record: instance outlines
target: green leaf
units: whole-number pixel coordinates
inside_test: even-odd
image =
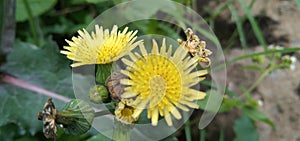
[[[300,0],[295,0],[298,7],[300,10]]]
[[[72,85],[71,70],[69,66],[69,62],[64,56],[60,54],[56,43],[48,39],[45,46],[41,48],[39,48],[32,44],[17,41],[12,52],[8,55],[6,64],[0,68],[1,70],[10,74],[16,77],[34,85],[39,86],[45,89],[59,93],[69,97],[74,97],[73,92]]]
[[[16,123],[19,127],[20,125],[20,131],[23,132],[29,131],[32,135],[36,133],[38,131],[42,130],[42,122],[38,121],[37,118],[37,112],[42,110],[44,103],[47,99],[46,97],[39,95],[37,95],[32,92],[16,87],[9,85],[4,84],[0,86],[0,94],[1,92],[0,98],[2,101],[0,105],[1,106],[0,111],[1,115],[2,115],[0,119],[0,126],[11,123]],[[57,103],[61,106],[63,104],[61,103]]]
[[[147,111],[145,110],[143,110],[142,113],[141,113],[139,118],[137,122],[135,123],[138,124],[147,124],[151,123],[151,120],[147,118]]]
[[[230,110],[235,107],[241,107],[242,105],[240,101],[236,99],[226,98],[224,98],[222,102],[221,106],[219,110],[219,112],[225,112]]]
[[[112,140],[103,135],[99,133],[99,134],[88,139],[87,141],[110,141]]]
[[[13,140],[13,137],[17,135],[18,135],[19,128],[18,125],[14,124],[15,123],[11,123],[0,127],[0,140],[3,141],[9,141]]]
[[[169,2],[170,1],[152,0],[138,0],[140,1],[136,1],[129,6],[127,5],[122,5],[125,7],[122,7],[122,12],[124,12],[128,19],[142,18],[145,19],[152,17],[155,14],[160,10],[162,10],[166,9],[167,6],[169,10],[170,9],[174,9],[179,10],[177,9],[176,8],[171,1]],[[179,12],[177,11],[176,11],[177,13]],[[174,14],[176,14],[175,12]]]
[[[15,140],[16,141],[38,141],[40,140],[32,136],[24,136],[22,137],[21,137]]]
[[[82,5],[86,3],[86,0],[69,0],[64,2],[66,2],[66,5]]]
[[[267,45],[267,44],[264,38],[261,30],[258,25],[258,24],[255,19],[251,13],[250,9],[247,5],[245,1],[246,0],[239,0],[239,4],[240,3],[242,7],[245,11],[247,17],[250,22],[252,28],[256,37],[259,42],[264,48],[266,51]]]
[[[109,0],[86,0],[86,2],[90,3],[95,4],[108,1]]]
[[[57,0],[27,0],[29,4],[29,6],[32,12],[32,16],[34,17],[39,16],[51,9],[55,4],[56,4]],[[26,0],[16,0],[16,21],[20,22],[28,20],[29,18],[28,12],[25,6],[24,1]]]
[[[72,85],[71,72],[69,67],[69,62],[63,56],[59,54],[59,50],[54,42],[47,40],[47,46],[39,48],[31,44],[18,41],[15,45],[12,52],[8,55],[6,64],[0,68],[4,72],[8,73],[13,76],[26,82],[48,90],[52,91],[70,98],[74,97]],[[37,113],[43,109],[44,104],[48,97],[19,87],[7,84],[2,84],[0,87],[0,97],[1,101],[0,106],[0,126],[10,123],[16,123],[22,130],[22,132],[28,131],[32,134],[42,130],[42,122],[37,120]],[[54,99],[53,101],[58,109],[65,104],[61,101]]]
[[[260,121],[265,123],[269,125],[273,128],[275,129],[275,126],[273,122],[263,113],[257,110],[256,108],[244,107],[243,110],[247,116],[253,120],[254,121]]]
[[[178,141],[177,137],[176,139],[176,134],[173,134],[169,136],[159,141]]]
[[[257,141],[259,140],[259,136],[256,129],[254,124],[249,117],[244,114],[240,117],[240,118],[236,120],[233,127],[236,135],[236,139],[235,137],[234,141]]]

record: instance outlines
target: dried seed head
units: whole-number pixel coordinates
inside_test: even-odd
[[[206,67],[209,67],[211,63],[211,61],[208,57],[213,53],[210,50],[206,49],[206,42],[199,39],[200,38],[196,35],[194,35],[192,29],[188,28],[185,32],[187,37],[187,40],[185,41],[183,41],[180,39],[177,40],[179,44],[184,46],[192,56],[198,56],[199,58],[199,62],[202,62],[207,63]]]
[[[120,80],[124,78],[126,78],[126,76],[119,72],[113,72],[109,78],[108,78],[106,82],[106,86],[107,86],[110,93],[112,99],[116,101],[120,101],[121,100],[121,96],[124,92],[124,86],[120,84]]]

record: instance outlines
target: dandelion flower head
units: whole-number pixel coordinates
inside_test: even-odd
[[[173,125],[171,116],[173,116],[177,119],[181,119],[182,117],[178,109],[185,111],[189,111],[189,108],[198,108],[198,105],[194,102],[197,100],[203,99],[206,94],[192,87],[198,84],[205,77],[201,77],[208,73],[206,70],[200,70],[196,71],[195,69],[198,63],[198,58],[196,57],[191,58],[183,46],[179,46],[172,54],[172,46],[166,47],[165,39],[163,39],[162,45],[159,49],[157,42],[153,39],[153,45],[150,53],[148,53],[144,45],[140,43],[139,48],[141,53],[131,52],[128,54],[129,58],[122,58],[122,60],[128,67],[120,72],[127,76],[127,78],[121,79],[121,84],[125,86],[125,91],[122,95],[122,98],[127,99],[132,99],[136,109],[132,116],[136,118],[140,115],[143,110],[147,109],[147,116],[151,121],[152,125],[156,126],[158,123],[159,116],[163,117],[169,126]]]
[[[79,37],[72,37],[72,41],[66,40],[69,46],[64,46],[64,50],[60,52],[66,55],[71,60],[76,61],[70,66],[75,67],[90,64],[107,64],[117,60],[128,53],[138,45],[141,41],[135,42],[137,31],[129,31],[127,26],[122,32],[118,30],[118,26],[114,25],[110,33],[108,28],[104,30],[102,26],[95,25],[95,31],[90,34],[84,29],[78,31]]]

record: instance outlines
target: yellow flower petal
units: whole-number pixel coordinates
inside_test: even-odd
[[[205,94],[203,92],[190,88],[199,83],[199,81],[203,80],[203,77],[198,77],[207,74],[206,70],[195,71],[198,61],[194,58],[190,58],[183,46],[179,46],[172,56],[172,45],[167,50],[165,39],[164,39],[159,50],[156,40],[153,40],[153,45],[150,53],[149,54],[143,44],[139,44],[140,53],[135,52],[128,55],[130,59],[121,59],[128,67],[120,72],[129,77],[120,81],[126,87],[122,98],[133,99],[136,110],[132,117],[138,117],[143,110],[147,110],[147,117],[151,119],[152,125],[156,126],[158,123],[159,116],[164,117],[169,126],[173,125],[171,115],[177,119],[181,119],[182,117],[178,109],[182,109],[184,111],[189,111],[189,108],[199,108],[195,101],[196,100],[204,98]]]
[[[60,53],[67,55],[67,57],[75,62],[70,66],[75,67],[90,64],[107,64],[117,60],[129,52],[143,41],[139,41],[135,42],[136,38],[135,36],[137,32],[129,31],[127,27],[122,32],[118,32],[118,28],[115,24],[110,33],[108,29],[103,30],[103,26],[95,25],[95,31],[90,34],[84,29],[78,31],[79,37],[72,37],[72,41],[66,40],[69,45],[64,47],[65,50]]]

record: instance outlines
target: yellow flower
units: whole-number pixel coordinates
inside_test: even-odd
[[[115,115],[116,119],[122,123],[127,124],[132,124],[132,123],[137,121],[138,117],[134,117],[132,116],[135,110],[135,109],[132,105],[131,107],[132,100],[122,99],[124,100],[121,100],[118,104],[117,108],[115,110]]]
[[[84,29],[78,31],[79,35],[78,37],[72,37],[72,41],[66,40],[69,46],[64,46],[64,50],[60,52],[68,56],[66,57],[76,62],[71,65],[73,67],[89,64],[105,64],[110,63],[117,60],[128,53],[138,45],[142,41],[134,42],[137,37],[135,36],[137,32],[129,31],[127,26],[122,32],[118,30],[118,26],[114,25],[110,33],[108,29],[103,30],[102,26],[96,25],[95,27],[95,31],[90,34]]]
[[[172,56],[172,45],[167,50],[165,40],[164,38],[160,51],[155,40],[153,40],[153,45],[151,53],[148,54],[143,44],[139,46],[141,53],[129,53],[130,60],[123,58],[122,60],[128,67],[120,72],[129,77],[121,80],[121,84],[125,85],[125,91],[122,95],[122,98],[127,98],[134,99],[133,104],[137,106],[135,111],[132,117],[138,117],[144,109],[147,109],[147,116],[151,121],[153,126],[157,125],[159,116],[164,117],[166,122],[170,126],[172,126],[171,114],[177,119],[183,118],[177,108],[179,108],[185,111],[189,111],[188,107],[193,108],[198,108],[198,106],[195,102],[195,100],[203,99],[206,94],[198,90],[191,88],[193,86],[197,84],[204,79],[203,75],[207,74],[207,70],[194,71],[197,65],[198,57],[191,58],[182,45],[178,47]]]

